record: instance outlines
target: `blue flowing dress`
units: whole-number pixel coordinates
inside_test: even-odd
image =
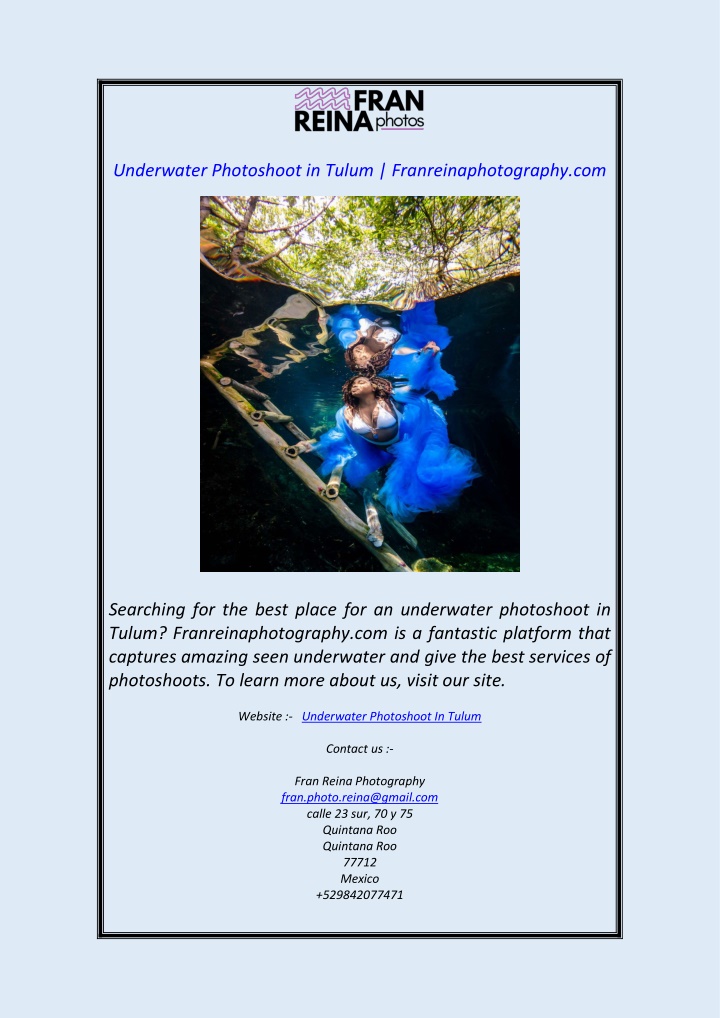
[[[456,391],[455,379],[442,366],[442,353],[422,352],[422,348],[432,340],[442,350],[448,346],[451,338],[447,328],[438,324],[433,301],[419,303],[410,310],[401,313],[401,334],[396,346],[400,348],[411,348],[414,352],[402,354],[394,352],[388,365],[380,374],[388,378],[405,378],[410,389],[419,392],[432,391],[442,400]],[[330,326],[345,350],[356,339],[361,317],[372,319],[373,313],[363,306],[345,305],[329,317]]]
[[[324,458],[319,473],[326,477],[338,466],[343,465],[345,481],[354,487],[359,487],[370,474],[383,467],[388,467],[378,498],[399,521],[413,520],[418,513],[447,509],[479,473],[476,462],[468,452],[450,444],[445,417],[441,409],[423,395],[405,390],[393,394],[399,420],[398,439],[391,445],[375,445],[354,432],[346,422],[343,407],[337,413],[335,427],[323,435],[315,449]]]

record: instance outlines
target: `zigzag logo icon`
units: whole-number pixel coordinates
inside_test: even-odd
[[[319,87],[311,91],[306,87],[300,92],[295,94],[295,110],[324,109],[350,109],[350,94],[348,88],[338,89],[333,88],[323,89]]]

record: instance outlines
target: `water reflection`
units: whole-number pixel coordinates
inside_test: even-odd
[[[451,442],[473,453],[484,475],[463,493],[456,509],[447,513],[423,514],[410,528],[426,555],[459,570],[516,570],[519,566],[519,279],[498,281],[435,303],[438,320],[453,337],[444,354],[444,365],[457,379],[458,391],[442,403]],[[322,549],[299,538],[299,528],[318,525],[316,509],[280,460],[240,424],[209,385],[203,388],[202,419],[202,553],[203,569],[299,571],[325,569],[348,571],[374,569],[366,552],[328,525]],[[220,372],[261,389],[309,435],[315,437],[331,426],[340,402],[340,388],[347,376],[341,344],[328,331],[326,310],[304,295],[270,283],[235,284],[203,269],[201,296],[201,344],[203,356],[212,355]],[[399,321],[387,308],[369,305],[376,315]],[[362,502],[355,506],[350,488],[342,496],[362,516]],[[239,532],[252,534],[252,541],[238,541]]]
[[[285,372],[292,364],[299,364],[322,353],[328,341],[327,316],[326,311],[303,294],[295,293],[258,324],[246,327],[241,334],[228,340],[213,351],[214,355],[225,353],[244,359],[256,373],[248,380],[252,385]],[[233,318],[245,314],[245,308],[231,313]],[[309,317],[314,320],[310,323],[300,327],[299,322]],[[282,322],[294,322],[299,324],[288,326]]]

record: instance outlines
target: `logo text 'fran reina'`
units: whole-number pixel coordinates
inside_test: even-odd
[[[416,114],[424,110],[424,90],[392,90],[388,94],[379,89],[356,89],[351,93],[348,88],[306,88],[295,94],[295,131],[322,132],[333,131],[422,130],[425,125],[423,117]]]

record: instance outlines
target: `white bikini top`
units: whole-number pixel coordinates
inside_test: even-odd
[[[396,329],[386,326],[379,332],[375,334],[374,339],[377,341],[388,345],[394,343],[399,339],[400,334]],[[361,318],[359,322],[360,330],[363,335],[366,335],[368,328],[373,325],[378,324],[366,318]]]
[[[386,429],[391,428],[397,425],[397,418],[389,411],[381,406],[378,415],[376,425],[374,429],[356,412],[353,416],[351,427],[354,433],[361,435],[367,434],[374,430]]]

